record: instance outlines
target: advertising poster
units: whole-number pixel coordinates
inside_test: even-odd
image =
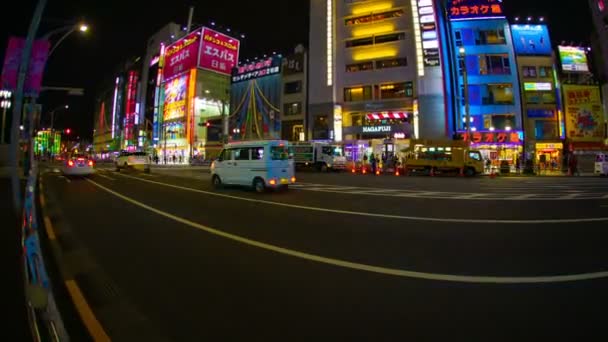
[[[48,53],[50,48],[50,44],[48,40],[37,40],[33,42],[28,72],[26,76],[24,87],[24,94],[27,96],[37,96],[40,91],[44,70],[48,57]],[[7,48],[1,78],[1,89],[15,91],[17,84],[17,79],[23,50],[25,43],[25,39],[17,37],[10,37]]]
[[[588,72],[589,70],[587,58],[584,48],[580,47],[562,46],[558,46],[559,55],[563,71],[584,72]]]
[[[181,118],[185,117],[187,112],[187,96],[189,81],[189,74],[187,74],[173,79],[165,83],[164,94],[164,98],[163,117],[164,121]]]
[[[566,121],[567,137],[574,141],[603,141],[604,133],[604,129],[603,114],[600,96],[599,87],[595,86],[571,85],[563,85],[564,94]]]
[[[512,25],[511,28],[515,50],[518,55],[551,55],[552,51],[548,30],[546,25]]]
[[[201,30],[192,33],[175,43],[167,47],[165,52],[164,59],[165,59],[163,73],[164,80],[168,80],[175,76],[188,71],[191,69],[196,68],[200,45]]]
[[[202,41],[201,52],[199,58],[198,66],[203,69],[209,70],[230,76],[232,68],[236,66],[238,62],[239,48],[240,44],[239,40],[208,28],[203,28],[202,35]]]

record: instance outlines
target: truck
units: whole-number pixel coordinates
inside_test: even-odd
[[[457,172],[462,173],[467,176],[473,176],[480,174],[484,171],[484,163],[481,153],[477,150],[471,149],[469,145],[465,142],[459,141],[450,141],[412,140],[410,147],[404,151],[406,156],[404,161],[403,166],[405,172],[421,172],[430,174],[448,172]]]
[[[346,158],[344,157],[342,147],[338,145],[322,142],[302,142],[300,143],[296,143],[290,146],[291,151],[296,168],[314,168],[319,171],[326,172],[330,170],[346,170]]]

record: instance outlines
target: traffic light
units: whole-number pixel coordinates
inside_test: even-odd
[[[71,133],[71,129],[69,128],[68,127],[65,131],[65,133],[69,135]]]

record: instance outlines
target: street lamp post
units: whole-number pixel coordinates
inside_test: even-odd
[[[50,112],[51,116],[51,120],[50,127],[51,133],[54,129],[54,124],[55,112],[58,110],[63,108],[67,110],[68,108],[69,110],[69,105],[64,105],[66,106],[60,106],[56,108],[51,111]]]
[[[462,62],[463,84],[464,92],[463,97],[464,95],[465,107],[465,120],[467,136],[470,142],[471,140],[471,124],[470,109],[469,98],[468,79],[468,75],[466,63],[466,52],[464,47],[459,47],[459,54],[461,58]]]
[[[77,31],[83,32],[87,32],[89,28],[86,24],[82,24],[64,26],[49,32],[43,36],[43,40],[48,40],[53,35],[65,31],[64,35],[60,37],[50,50],[48,56],[50,57],[60,44],[69,36],[73,33]]]

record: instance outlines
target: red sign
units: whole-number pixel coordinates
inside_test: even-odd
[[[40,91],[44,71],[49,52],[50,44],[48,40],[37,40],[33,42],[29,66],[24,86],[24,91],[25,95],[36,96]],[[15,91],[17,84],[17,79],[22,56],[23,49],[25,44],[25,39],[16,37],[10,37],[5,57],[1,80],[0,89]]]
[[[238,62],[238,58],[240,42],[236,39],[208,28],[203,28],[201,52],[199,58],[199,67],[226,75],[230,75],[232,72],[232,68],[236,66]]]
[[[520,133],[516,131],[511,131],[497,132],[490,131],[486,132],[475,132],[471,133],[471,137],[469,140],[469,136],[466,132],[462,134],[464,141],[470,141],[475,144],[521,144]]]
[[[504,14],[501,1],[497,0],[451,0],[449,7],[449,13],[450,19],[469,19],[493,17],[503,17]]]
[[[165,59],[164,63],[163,76],[165,80],[166,80],[197,67],[197,60],[199,53],[201,32],[200,30],[190,34],[182,39],[166,48],[164,58]]]

